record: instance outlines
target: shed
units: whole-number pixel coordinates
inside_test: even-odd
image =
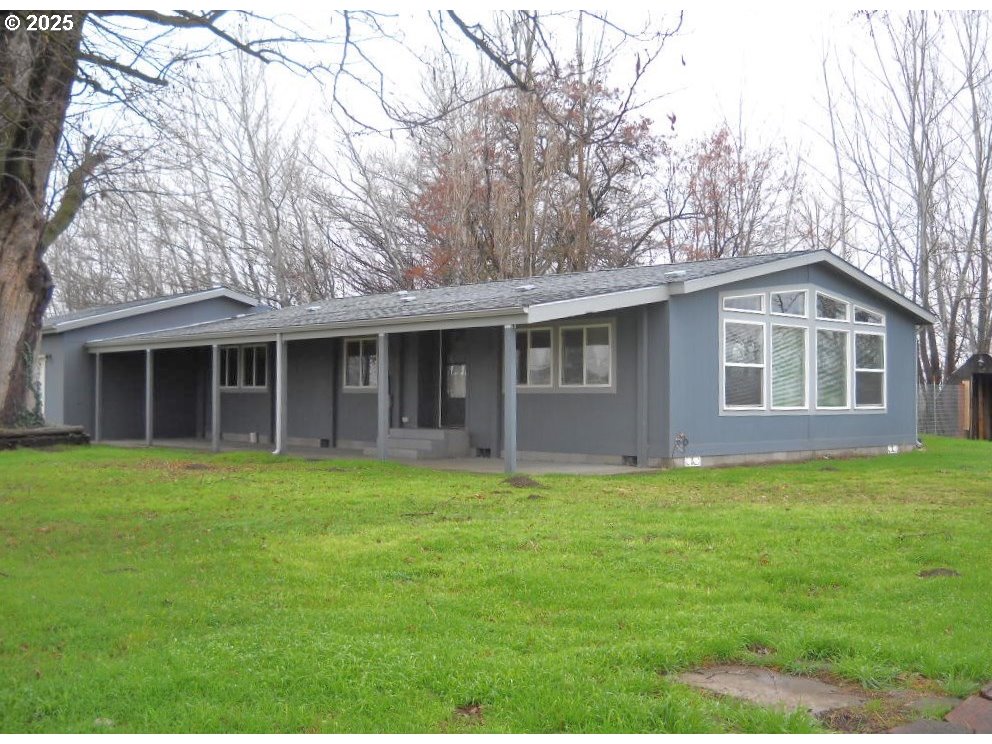
[[[971,439],[992,440],[992,355],[985,353],[979,353],[973,355],[948,378],[949,382],[963,385],[964,393],[961,397],[962,403],[961,420],[963,429]]]

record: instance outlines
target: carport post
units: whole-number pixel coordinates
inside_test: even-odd
[[[211,348],[211,448],[213,452],[220,452],[221,413],[220,398],[220,354],[219,345],[213,344]]]
[[[389,335],[380,331],[377,342],[377,458],[384,461],[387,457],[389,425],[389,416],[388,345]]]
[[[502,376],[503,380],[504,432],[503,438],[505,471],[512,474],[517,471],[517,399],[516,380],[517,376],[516,367],[516,325],[505,325],[503,339],[503,365]]]
[[[93,443],[101,442],[101,434],[102,388],[102,356],[100,352],[95,353],[95,384],[94,407],[94,420]]]
[[[276,368],[275,391],[276,395],[275,426],[275,447],[273,454],[285,454],[286,446],[287,418],[286,412],[287,406],[287,373],[286,342],[279,332],[276,337]]]
[[[649,363],[648,350],[649,346],[648,317],[648,307],[642,305],[639,320],[639,331],[637,381],[637,429],[636,433],[637,449],[637,467],[644,468],[648,466],[649,452],[648,440],[649,436]]]
[[[151,348],[146,348],[146,370],[145,401],[145,442],[146,446],[152,446],[153,440],[153,386],[154,382],[153,377],[153,352]]]

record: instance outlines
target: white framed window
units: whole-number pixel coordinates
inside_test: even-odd
[[[756,293],[752,294],[728,296],[723,298],[723,309],[726,311],[760,313],[764,313],[764,293]]]
[[[553,334],[551,328],[518,329],[516,339],[517,363],[517,385],[529,387],[553,387]]]
[[[858,305],[854,305],[854,322],[858,324],[877,325],[884,325],[884,316],[880,313]]]
[[[267,385],[267,379],[268,349],[266,345],[241,346],[241,372],[240,387],[250,389],[264,389]]]
[[[377,388],[377,376],[378,370],[377,347],[377,337],[367,337],[365,338],[345,338],[343,345],[343,389],[358,390],[373,390]]]
[[[240,385],[240,346],[226,346],[219,349],[220,359],[220,387],[227,389],[237,389]]]
[[[583,326],[562,326],[559,331],[559,385],[564,388],[588,387],[607,388],[611,386],[613,381],[613,358],[612,325],[608,323]]]
[[[771,324],[771,409],[790,410],[804,409],[808,407],[807,390],[808,329],[804,326],[780,324]]]
[[[816,333],[816,407],[822,409],[846,409],[850,407],[849,342],[850,333],[846,330],[817,328]]]
[[[821,320],[844,321],[848,321],[850,310],[850,303],[839,298],[818,291],[816,294],[816,319]]]
[[[775,315],[794,317],[806,317],[806,298],[807,294],[806,290],[792,290],[788,291],[779,291],[770,293],[770,299],[769,308],[770,314]]]
[[[855,332],[855,408],[883,408],[885,404],[885,335],[880,333]]]
[[[757,409],[764,408],[765,336],[765,324],[760,322],[725,320],[723,334],[723,403],[725,409]]]

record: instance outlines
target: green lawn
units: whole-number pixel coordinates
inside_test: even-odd
[[[218,455],[100,447],[0,453],[0,731],[296,732],[461,731],[591,732],[810,731],[821,727],[805,714],[787,715],[698,694],[664,676],[702,663],[732,660],[809,673],[828,672],[874,689],[932,685],[962,695],[992,675],[992,444],[933,439],[925,452],[858,460],[601,477],[541,476],[542,488],[515,488],[498,476],[444,473],[365,461],[305,461],[252,453]],[[934,567],[953,567],[961,577],[922,579],[916,573]],[[456,711],[481,704],[481,717]],[[773,650],[764,658],[752,652],[760,645]]]

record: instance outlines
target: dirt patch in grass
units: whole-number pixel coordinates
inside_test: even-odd
[[[764,657],[775,653],[775,649],[758,643],[751,643],[746,646],[748,651],[760,657]]]
[[[900,706],[893,701],[882,699],[876,699],[863,706],[837,709],[820,714],[817,718],[828,728],[834,731],[845,733],[881,733],[906,722],[909,718]]]
[[[502,482],[510,485],[516,488],[548,488],[545,485],[525,475],[516,475],[505,479]]]
[[[481,703],[475,702],[470,702],[456,707],[454,713],[457,718],[465,719],[473,723],[483,723],[483,707]]]
[[[917,576],[921,578],[955,577],[959,577],[961,574],[953,569],[943,567],[929,569],[918,572]]]

